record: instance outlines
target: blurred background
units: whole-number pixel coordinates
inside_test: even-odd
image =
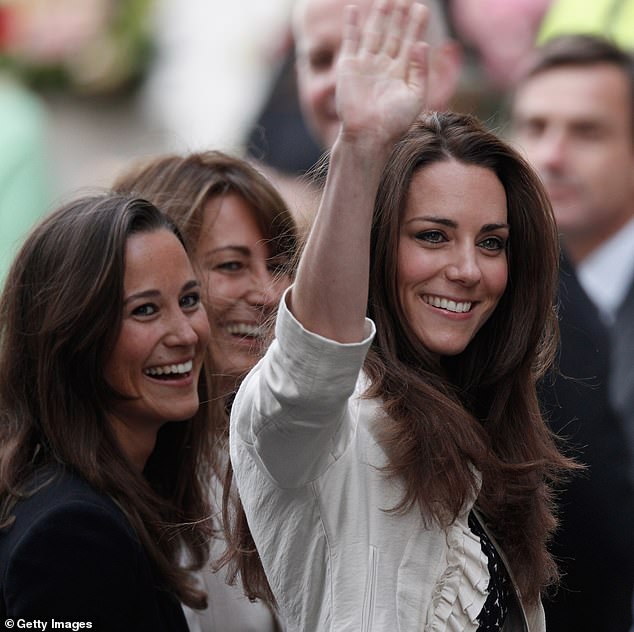
[[[49,166],[50,193],[56,202],[80,188],[110,184],[112,173],[128,160],[161,151],[212,147],[239,150],[245,131],[257,114],[288,45],[287,26],[291,0],[239,0],[235,3],[218,0],[3,0],[0,4],[0,54],[1,90],[20,102],[11,118],[3,117],[1,126],[15,127],[19,111],[30,120],[19,124],[40,129]]]
[[[321,155],[302,123],[296,97],[290,18],[294,0],[0,0],[0,282],[25,232],[43,214],[80,193],[108,186],[130,162],[166,152],[217,149],[252,157],[289,177],[304,173]],[[634,0],[444,0],[444,8],[453,36],[463,47],[463,68],[459,91],[451,105],[453,109],[477,114],[494,130],[504,133],[507,98],[519,70],[536,42],[563,32],[590,32],[608,35],[628,49],[634,48]]]
[[[320,155],[303,127],[296,105],[289,20],[293,0],[0,0],[0,213],[15,216],[18,207],[25,221],[85,188],[108,186],[117,172],[131,160],[161,152],[213,148],[251,155],[287,173],[301,173]],[[632,0],[580,2],[573,0],[445,0],[445,8],[456,38],[463,44],[465,58],[462,86],[453,108],[477,113],[494,127],[504,122],[503,99],[517,69],[555,5],[564,5],[564,19],[580,19],[596,11],[590,8],[608,4],[633,7]],[[632,21],[624,30],[634,39]],[[13,211],[3,211],[3,197],[8,203]]]

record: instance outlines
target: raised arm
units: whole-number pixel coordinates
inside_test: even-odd
[[[291,310],[306,329],[342,343],[360,342],[364,337],[364,320],[368,299],[369,249],[373,206],[381,173],[394,144],[406,132],[425,106],[427,82],[427,47],[421,40],[427,19],[427,8],[414,0],[377,0],[362,32],[359,26],[359,17],[355,7],[347,7],[341,56],[337,70],[336,102],[341,124],[339,136],[332,149],[328,176],[320,207],[299,266],[291,298]]]

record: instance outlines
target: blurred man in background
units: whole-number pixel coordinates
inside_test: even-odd
[[[335,68],[341,48],[345,6],[351,4],[345,0],[298,0],[293,17],[293,29],[295,41],[297,78],[299,98],[305,120],[321,146],[325,149],[331,148],[338,133],[339,123],[335,107]],[[441,4],[438,0],[427,0],[423,2],[430,11],[430,18],[424,40],[430,45],[430,67],[429,106],[433,111],[446,109],[457,88],[461,70],[461,53],[459,44],[451,39]],[[366,19],[372,5],[372,0],[356,0],[356,5],[362,20]]]
[[[561,404],[567,416],[577,406],[582,420],[588,405],[594,408],[605,390],[620,419],[612,424],[610,415],[599,417],[593,414],[587,428],[575,422],[589,448],[580,453],[590,466],[588,493],[584,498],[574,484],[567,492],[563,531],[555,540],[567,576],[556,607],[546,605],[549,630],[610,630],[626,632],[631,624],[634,544],[632,540],[634,500],[631,490],[634,437],[634,63],[631,56],[603,38],[587,35],[564,35],[542,45],[517,86],[512,105],[512,135],[541,176],[549,194],[562,237],[565,255],[564,266],[575,272],[581,287],[568,288],[562,275],[564,311],[562,325],[570,318],[592,318],[587,306],[588,296],[597,312],[593,328],[601,326],[610,343],[604,352],[600,330],[592,339],[596,343],[590,346],[582,341],[566,345],[566,329],[562,327],[562,360],[566,361],[570,377],[594,380],[595,388],[576,395],[577,400]],[[609,367],[601,379],[602,355],[606,355]],[[560,415],[560,431],[567,435],[566,418]],[[591,331],[576,320],[575,333]]]
[[[291,143],[311,143],[310,152],[328,151],[338,134],[339,122],[335,106],[335,70],[341,46],[345,7],[349,4],[348,0],[297,0],[293,8],[292,23],[295,65],[295,81],[302,122],[286,120],[289,109],[295,114],[295,108],[290,108],[288,103],[280,104],[280,95],[273,94],[272,99],[283,112],[282,116],[272,117],[270,112],[264,114],[270,119],[276,120],[280,128],[263,130],[257,126],[249,141],[251,156],[260,161],[267,147],[275,145],[278,152],[289,153],[273,139],[274,134],[284,137]],[[429,104],[432,109],[445,110],[458,87],[462,66],[462,53],[460,45],[450,37],[450,31],[440,0],[423,0],[430,11],[430,17],[424,40],[430,44],[430,73]],[[274,168],[282,166],[278,157],[269,161],[265,155],[263,162],[272,164],[259,166],[276,185],[289,205],[302,232],[308,231],[319,202],[319,187],[312,181],[296,176],[295,170],[284,164],[284,173]],[[374,0],[357,0],[355,4],[363,22],[369,13]],[[308,129],[309,139],[297,133],[299,123],[304,131]],[[288,78],[281,77],[280,87],[288,86]],[[292,126],[293,134],[287,134],[286,125]],[[298,154],[298,149],[294,147],[291,153]]]

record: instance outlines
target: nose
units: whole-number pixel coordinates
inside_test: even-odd
[[[281,293],[277,276],[265,265],[260,268],[252,272],[250,286],[245,296],[247,302],[251,305],[257,307],[263,307],[271,309],[277,306]]]
[[[544,170],[551,171],[560,171],[565,164],[566,158],[566,139],[562,132],[554,131],[543,136],[536,148],[536,158],[535,162],[537,166]]]
[[[466,286],[472,286],[477,284],[482,278],[482,272],[478,260],[478,256],[474,246],[466,246],[459,249],[455,252],[453,257],[446,267],[446,276],[448,280]]]
[[[189,347],[194,346],[198,343],[199,339],[198,333],[194,327],[189,315],[181,311],[169,320],[167,334],[165,338],[166,345],[171,346],[178,346]]]
[[[336,102],[335,98],[336,86],[336,64],[332,64],[330,68],[321,72],[319,77],[313,81],[313,107],[321,117],[329,118],[335,115],[336,111]]]

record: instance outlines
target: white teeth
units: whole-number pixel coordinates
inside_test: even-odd
[[[176,375],[190,373],[193,367],[193,361],[191,360],[183,363],[167,365],[145,369],[145,374],[152,376],[156,376],[173,374]]]
[[[466,313],[471,309],[472,303],[470,302],[458,302],[435,296],[424,295],[423,298],[424,302],[438,308],[457,313]]]
[[[225,329],[229,334],[233,335],[237,335],[254,337],[258,338],[263,336],[263,329],[261,326],[243,323],[233,323],[226,326]]]

